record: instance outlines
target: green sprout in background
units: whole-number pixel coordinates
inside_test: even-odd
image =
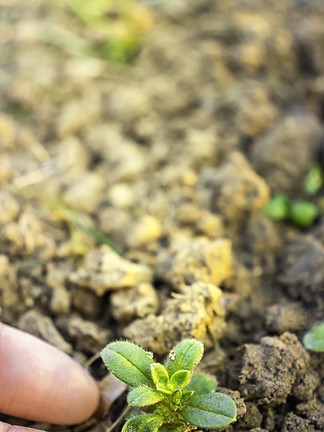
[[[306,177],[304,183],[304,189],[306,193],[310,196],[314,196],[315,195],[319,192],[323,185],[324,176],[323,169],[321,165],[317,163],[316,163],[314,164],[313,164]]]
[[[147,6],[135,0],[65,0],[66,6],[81,22],[84,27],[84,32],[88,33],[93,41],[93,47],[98,56],[108,60],[124,64],[131,63],[138,53],[142,44],[143,39],[153,26],[153,19],[152,10]]]
[[[306,333],[303,339],[304,346],[308,349],[314,351],[320,352],[324,352],[324,323],[317,326],[313,327],[310,331]]]
[[[100,245],[104,244],[111,248],[117,255],[122,255],[122,251],[119,246],[103,233],[96,229],[90,218],[80,212],[71,205],[68,202],[64,196],[52,198],[50,204],[52,220],[60,223],[67,228],[69,235],[69,246],[71,258],[78,264],[82,263],[89,252],[89,238],[92,238],[96,243]]]
[[[136,415],[130,418],[123,427],[122,432],[188,432],[198,428],[215,429],[227,425],[236,420],[236,407],[234,402],[229,396],[215,391],[217,387],[216,382],[206,375],[194,373],[193,371],[202,358],[204,348],[202,343],[194,339],[184,339],[171,350],[164,365],[154,361],[151,354],[135,344],[124,341],[119,341],[108,344],[102,351],[102,358],[108,369],[119,379],[131,387],[127,399],[130,406],[137,407],[148,407],[149,413]]]
[[[304,181],[304,192],[310,198],[303,200],[292,200],[284,194],[274,194],[264,208],[264,210],[268,217],[274,220],[284,220],[300,228],[306,229],[312,226],[318,216],[324,212],[324,203],[322,198],[316,198],[322,188],[324,179],[323,167],[319,164],[313,164]]]
[[[292,201],[286,196],[282,194],[275,194],[269,201],[264,208],[264,210],[267,216],[274,220],[284,220],[289,222],[301,228],[308,228],[312,226],[320,212],[319,207],[314,203],[302,200]]]

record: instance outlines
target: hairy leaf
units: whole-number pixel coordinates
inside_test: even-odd
[[[181,415],[189,422],[198,427],[211,429],[224,426],[235,420],[236,416],[236,407],[234,401],[227,395],[220,393],[212,393],[205,395],[196,397],[193,397],[189,404],[180,411]]]
[[[194,339],[184,339],[173,348],[170,353],[168,359],[166,363],[166,368],[168,372],[170,377],[176,372],[180,370],[185,370],[192,371],[200,361],[202,357],[204,351],[204,347],[202,343]]]
[[[149,357],[147,352],[137,345],[124,341],[119,341],[108,344],[101,352],[102,358],[107,367],[115,376],[128,385],[132,387],[136,387],[140,385],[146,385],[154,388],[154,384],[151,378],[150,364],[155,362]]]
[[[173,394],[173,390],[170,389],[165,387],[157,387],[158,392],[159,392],[165,395],[171,395]]]
[[[207,375],[203,374],[193,374],[193,375],[189,384],[186,389],[189,390],[193,390],[195,395],[195,396],[209,393],[215,391],[217,388],[217,384],[215,380]]]
[[[148,387],[141,387],[141,386],[131,390],[128,395],[127,398],[129,405],[134,406],[139,406],[137,407],[152,405],[158,402],[164,398],[164,396],[160,393],[153,389]]]
[[[169,383],[169,376],[167,371],[163,365],[159,363],[152,363],[150,366],[152,378],[154,383],[155,384],[157,389],[163,388],[167,388],[167,387]]]
[[[157,417],[153,414],[148,414],[142,415],[135,416],[131,418],[127,421],[123,427],[122,432],[157,432],[162,424],[162,420]]]
[[[172,376],[170,380],[170,384],[173,390],[182,389],[186,387],[189,383],[191,378],[191,372],[187,370],[182,370],[175,372]]]

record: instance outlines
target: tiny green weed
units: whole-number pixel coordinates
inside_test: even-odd
[[[313,164],[304,180],[304,194],[306,195],[306,199],[298,200],[292,200],[284,194],[274,194],[264,208],[266,215],[273,220],[281,220],[286,221],[302,229],[307,229],[311,227],[319,216],[324,213],[324,205],[323,197],[319,195],[323,187],[324,177],[323,167],[319,164]]]
[[[119,379],[131,387],[127,399],[130,406],[137,407],[148,407],[150,413],[132,416],[124,425],[122,432],[188,432],[200,428],[215,429],[227,425],[236,420],[236,407],[234,402],[229,396],[215,391],[217,387],[216,382],[207,375],[192,372],[203,357],[204,348],[202,343],[194,339],[184,339],[171,350],[167,359],[163,364],[155,362],[151,353],[132,343],[124,341],[119,341],[108,344],[101,352],[102,358],[108,369]]]
[[[324,323],[321,324],[312,328],[311,330],[306,333],[303,339],[304,346],[308,349],[314,351],[320,352],[324,352]]]
[[[151,9],[146,5],[136,0],[124,0],[120,1],[116,0],[64,0],[63,4],[78,18],[81,25],[82,33],[88,35],[88,43],[92,49],[92,55],[121,64],[129,64],[133,61],[140,50],[143,40],[153,26],[153,15]]]

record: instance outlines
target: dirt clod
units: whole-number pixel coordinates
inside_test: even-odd
[[[71,274],[69,278],[70,282],[82,287],[86,287],[95,291],[97,295],[102,295],[107,291],[128,287],[135,286],[140,283],[150,281],[152,276],[149,268],[143,265],[133,263],[120,257],[108,247],[102,246],[99,248],[95,249],[90,253],[84,266],[77,271]]]
[[[217,287],[211,284],[199,282],[185,288],[181,294],[175,294],[172,299],[167,300],[161,314],[157,316],[152,314],[141,320],[136,320],[123,330],[124,336],[134,341],[147,349],[160,355],[164,355],[180,340],[187,337],[193,337],[198,339],[204,341],[207,347],[212,345],[213,340],[217,340],[222,334],[224,329],[224,309],[221,302],[222,294],[221,290]]]
[[[310,359],[309,355],[297,339],[295,335],[287,332],[280,337],[266,337],[262,338],[259,345],[249,344],[245,345],[245,353],[243,357],[243,367],[241,371],[240,380],[243,395],[248,399],[252,399],[256,400],[258,405],[269,404],[280,404],[284,403],[289,395],[294,393],[296,389],[296,384],[303,376],[309,367]],[[318,377],[312,385],[314,391],[319,383]]]
[[[18,328],[29,332],[36,336],[41,338],[45,340],[64,352],[71,354],[72,352],[72,345],[65,341],[63,337],[59,332],[56,327],[54,323],[49,317],[42,314],[36,311],[30,310],[21,316],[18,322]]]
[[[128,288],[112,293],[110,300],[111,301],[112,313],[113,317],[118,321],[124,322],[128,322],[137,318],[143,318],[151,314],[156,314],[158,307],[158,298],[153,286],[149,283],[141,283],[137,286],[132,288]]]
[[[230,276],[232,271],[232,266],[231,243],[226,239],[220,239],[212,241],[202,238],[190,238],[180,237],[172,242],[170,249],[162,250],[158,256],[157,261],[156,273],[159,278],[169,283],[175,288],[181,290],[184,286],[200,281],[217,285]]]
[[[89,354],[94,354],[100,351],[101,347],[106,345],[111,337],[111,331],[102,328],[90,321],[84,319],[76,315],[66,318],[68,317],[61,317],[57,319],[56,323],[63,333],[67,335],[69,340],[72,342],[76,350],[82,352]]]
[[[265,324],[267,329],[271,332],[281,334],[287,331],[291,332],[300,330],[304,329],[306,324],[307,318],[307,314],[305,310],[297,303],[291,303],[286,305],[273,305],[266,309],[265,314]]]

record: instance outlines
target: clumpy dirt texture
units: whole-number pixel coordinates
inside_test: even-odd
[[[299,342],[295,336],[290,333],[284,333],[280,338],[276,337],[266,337],[262,338],[259,345],[247,344],[244,346],[245,352],[243,356],[243,367],[239,379],[242,391],[246,398],[256,401],[257,405],[270,404],[283,404],[286,400],[288,395],[292,395],[301,400],[311,398],[315,390],[320,384],[318,375],[310,369],[310,359],[308,354]]]
[[[187,287],[182,294],[173,294],[174,298],[166,300],[160,315],[157,316],[150,314],[145,319],[132,321],[134,322],[126,327],[123,334],[129,339],[148,348],[156,354],[167,354],[172,348],[174,344],[173,340],[180,340],[191,336],[204,342],[205,346],[212,346],[213,339],[219,339],[223,332],[225,324],[224,321],[224,308],[222,304],[222,293],[220,289],[212,284],[207,284],[200,282]]]
[[[206,353],[199,370],[217,377],[220,390],[234,398],[238,411],[238,420],[221,431],[236,432],[322,432],[324,428],[324,354],[307,351],[301,342],[306,331],[324,319],[324,219],[321,213],[308,231],[269,219],[262,210],[272,194],[285,193],[293,200],[304,198],[304,178],[313,163],[323,164],[324,144],[324,4],[322,0],[240,1],[188,0],[134,1],[134,11],[125,19],[115,3],[103,17],[104,27],[84,19],[68,6],[69,2],[0,0],[0,320],[48,341],[84,365],[109,342],[125,337],[152,351],[159,361],[182,337],[195,337],[205,343]],[[110,410],[75,428],[35,424],[1,415],[0,420],[56,431],[120,432],[125,406],[124,388],[111,382]],[[125,23],[134,30],[132,49],[112,42],[111,28],[125,35]],[[107,373],[99,360],[90,369],[99,380]],[[109,429],[121,415],[120,423]]]
[[[181,290],[187,285],[191,285],[199,281],[218,285],[232,274],[232,253],[231,242],[226,239],[219,239],[214,241],[210,241],[205,238],[191,238],[183,237],[181,238],[175,238],[172,242],[168,250],[163,250],[157,255],[156,275],[160,280],[165,282],[174,287],[174,289]]]

